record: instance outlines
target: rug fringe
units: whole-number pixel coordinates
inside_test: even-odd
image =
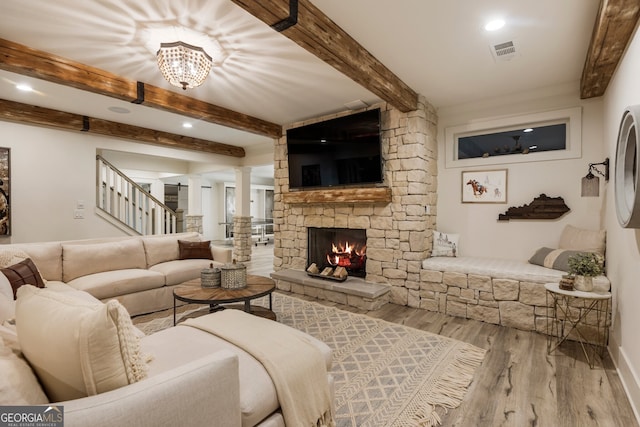
[[[431,392],[424,398],[423,405],[419,411],[413,416],[417,426],[424,427],[435,427],[441,425],[441,419],[436,411],[436,407],[441,407],[446,414],[449,409],[457,408],[461,403],[473,378],[476,369],[483,361],[486,351],[476,347],[466,345],[459,349],[452,363],[448,365],[446,369],[436,382]]]

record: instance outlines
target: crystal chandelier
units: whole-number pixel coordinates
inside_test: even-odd
[[[188,88],[193,88],[201,85],[207,77],[212,66],[212,58],[205,52],[203,48],[195,46],[179,41],[171,43],[161,43],[160,48],[157,53],[157,59],[159,68],[166,80],[173,86],[180,87],[184,90]]]

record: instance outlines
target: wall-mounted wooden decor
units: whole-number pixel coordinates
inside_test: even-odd
[[[535,219],[555,219],[560,217],[571,210],[565,203],[562,197],[549,197],[544,194],[541,194],[530,203],[519,207],[511,207],[504,213],[498,215],[498,220],[503,221],[507,221],[511,219],[524,219],[528,220]]]

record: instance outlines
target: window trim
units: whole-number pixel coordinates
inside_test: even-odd
[[[464,124],[445,128],[445,168],[452,168],[519,163],[577,158],[582,157],[582,139],[581,135],[582,123],[582,107],[571,108],[495,119]],[[465,159],[458,159],[458,138],[494,132],[503,132],[510,129],[541,126],[554,121],[566,121],[567,126],[566,149],[518,155],[494,156]]]

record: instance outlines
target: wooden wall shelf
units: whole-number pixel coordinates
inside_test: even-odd
[[[302,204],[315,203],[326,204],[331,203],[366,204],[385,204],[391,202],[391,189],[387,187],[373,187],[371,188],[361,188],[314,190],[292,191],[287,193],[283,193],[283,202],[291,204]]]

